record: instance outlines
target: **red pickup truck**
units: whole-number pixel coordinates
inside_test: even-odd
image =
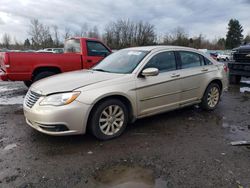
[[[56,74],[64,72],[82,69],[88,69],[93,66],[111,53],[111,51],[105,44],[100,41],[96,39],[88,38],[83,38],[75,37],[69,39],[65,41],[64,49],[64,53],[58,54],[53,53],[19,52],[4,52],[0,53],[0,80],[7,81],[24,81],[25,85],[29,87],[32,83],[40,79]]]

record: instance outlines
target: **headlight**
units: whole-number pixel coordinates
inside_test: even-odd
[[[40,103],[40,105],[47,105],[60,106],[69,104],[75,100],[80,94],[80,92],[68,92],[70,93],[65,93],[55,94],[45,97]]]

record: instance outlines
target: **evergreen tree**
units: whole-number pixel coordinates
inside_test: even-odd
[[[30,47],[31,43],[30,45],[30,42],[28,38],[24,41],[24,46],[26,47]]]
[[[228,30],[226,38],[226,42],[225,45],[227,49],[231,49],[239,46],[239,44],[240,46],[243,38],[243,34],[242,36],[243,29],[241,25],[237,19],[231,19],[228,24]]]
[[[244,44],[250,44],[250,34],[249,34],[245,37],[244,42]]]
[[[217,41],[217,45],[223,49],[224,49],[226,41],[225,38],[221,38]]]

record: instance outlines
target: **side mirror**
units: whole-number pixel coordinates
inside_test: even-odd
[[[146,77],[149,76],[157,76],[159,74],[159,70],[156,68],[147,68],[143,70],[141,75]]]

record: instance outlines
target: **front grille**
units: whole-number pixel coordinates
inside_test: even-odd
[[[250,60],[250,58],[247,53],[234,53],[234,60],[240,62],[249,62]]]
[[[41,96],[41,95],[30,90],[29,90],[27,94],[26,93],[25,102],[26,106],[28,106],[30,108],[34,107],[33,106],[38,100]]]

